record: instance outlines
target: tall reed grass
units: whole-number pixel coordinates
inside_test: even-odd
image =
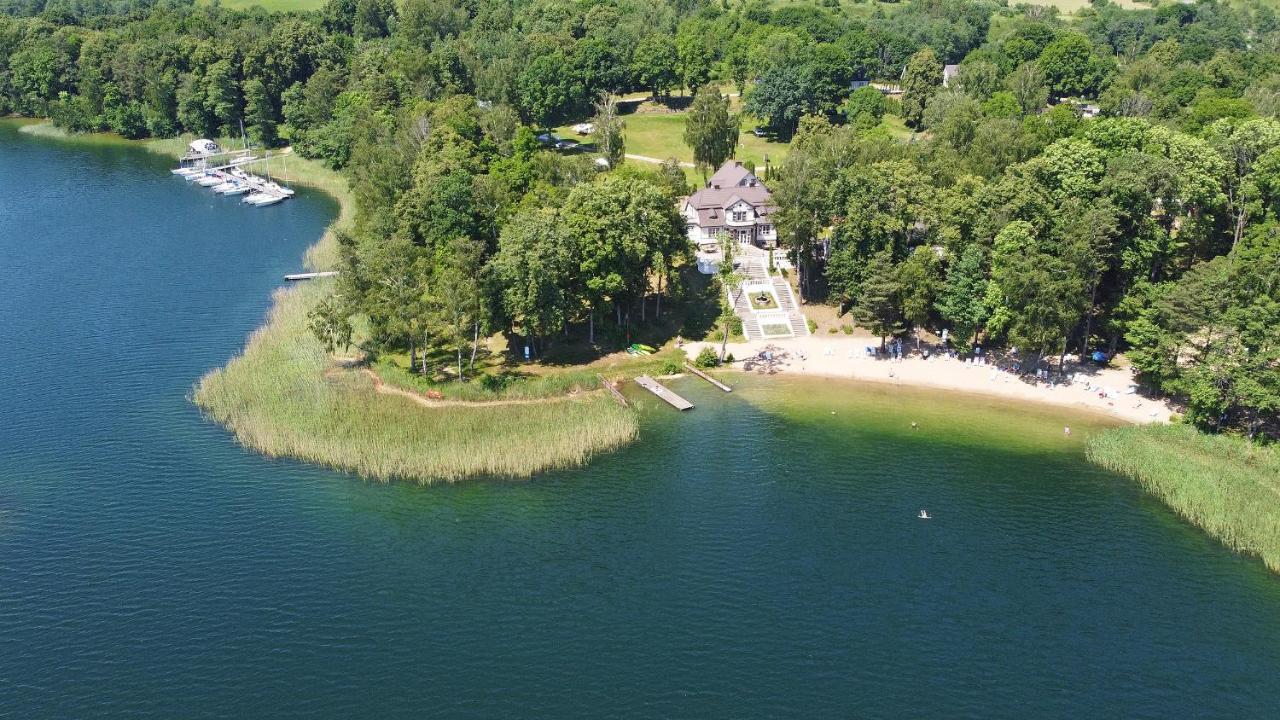
[[[427,408],[407,398],[375,394],[371,378],[353,371],[329,371],[329,356],[307,329],[306,311],[322,298],[329,282],[314,282],[278,291],[267,323],[252,335],[242,355],[202,378],[193,397],[210,417],[230,428],[241,442],[270,456],[287,456],[349,470],[378,479],[405,478],[427,483],[482,475],[524,477],[539,471],[583,463],[598,452],[622,446],[633,439],[638,428],[635,415],[602,395],[525,405]]]
[[[1184,425],[1148,425],[1113,429],[1092,437],[1087,450],[1089,459],[1096,464],[1131,477],[1181,515],[1235,551],[1259,556],[1273,572],[1280,572],[1280,455],[1274,448],[1256,446],[1239,437],[1208,435]]]

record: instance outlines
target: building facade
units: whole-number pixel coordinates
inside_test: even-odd
[[[776,211],[769,189],[739,161],[729,160],[713,174],[704,187],[684,200],[681,209],[685,219],[690,241],[700,248],[710,250],[717,246],[719,233],[724,232],[739,243],[765,248],[772,248],[777,246],[777,231],[773,219]]]

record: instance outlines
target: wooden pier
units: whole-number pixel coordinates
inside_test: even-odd
[[[647,375],[641,375],[635,379],[638,385],[657,396],[679,410],[686,411],[694,408],[693,404],[659,383],[651,377]]]
[[[340,273],[337,271],[324,271],[320,272],[313,272],[289,274],[285,275],[284,279],[288,281],[297,281],[308,280],[318,278],[337,276]]]
[[[732,392],[732,388],[686,362],[684,364],[685,368],[697,376],[705,380],[725,392]]]
[[[611,382],[603,377],[601,374],[597,373],[597,376],[603,387],[607,389],[616,401],[623,407],[629,407],[629,403],[618,389],[615,383]]]

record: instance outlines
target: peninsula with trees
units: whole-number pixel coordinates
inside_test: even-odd
[[[734,290],[750,279],[733,262],[757,251],[769,280],[795,296],[809,318],[790,333],[905,340],[910,353],[920,337],[958,355],[1016,347],[1018,371],[1048,379],[1095,362],[1130,367],[1143,394],[1174,400],[1179,427],[1124,429],[1093,446],[1095,461],[1131,475],[1217,536],[1280,567],[1278,464],[1269,446],[1280,427],[1280,17],[1268,2],[1094,2],[1067,13],[1052,5],[967,0],[836,2],[562,0],[336,0],[290,13],[177,0],[67,3],[50,0],[0,0],[0,113],[43,118],[70,132],[111,131],[127,138],[238,137],[242,123],[255,146],[292,148],[303,178],[328,178],[345,211],[311,255],[312,265],[340,275],[282,292],[271,316],[240,357],[201,381],[194,398],[252,447],[386,477],[450,479],[481,474],[522,475],[584,460],[635,437],[636,419],[601,390],[601,383],[643,372],[677,371],[684,359],[675,338],[729,346],[745,338]],[[699,222],[710,179],[727,162],[769,187],[769,204],[754,203],[751,234]],[[637,342],[666,348],[653,356],[624,353]]]

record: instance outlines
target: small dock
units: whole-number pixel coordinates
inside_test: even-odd
[[[648,375],[642,375],[635,378],[638,385],[657,396],[679,410],[684,411],[692,409],[694,405],[661,384]]]
[[[602,386],[607,389],[614,399],[623,407],[629,407],[629,403],[618,389],[615,383],[611,382],[597,372],[597,376]]]
[[[323,271],[321,272],[313,272],[289,274],[285,275],[284,279],[288,281],[300,281],[326,277],[331,277],[339,275],[339,271]]]
[[[684,365],[685,368],[695,375],[703,379],[724,392],[732,392],[732,388],[686,362]]]

